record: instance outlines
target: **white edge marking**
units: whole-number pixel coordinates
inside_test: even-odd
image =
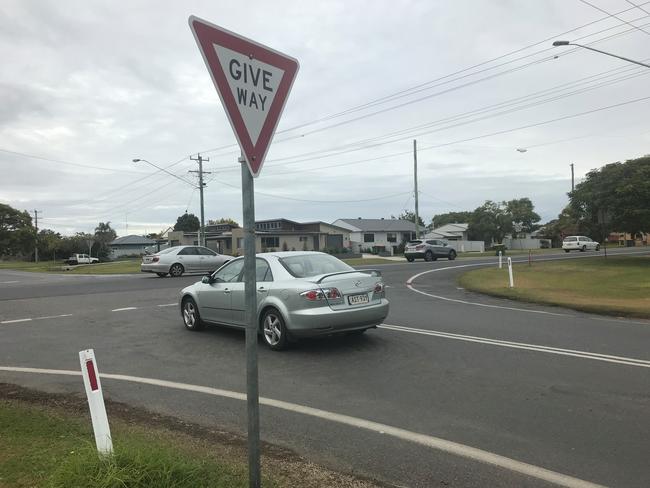
[[[43,320],[56,318],[60,318],[73,316],[73,314],[60,314],[62,315],[44,316],[35,318],[32,320]]]
[[[463,335],[437,331],[385,324],[380,324],[380,328],[401,332],[405,332],[440,337],[444,338],[511,348],[528,350],[547,353],[602,361],[640,367],[650,368],[650,360],[637,359],[570,349],[565,349],[539,345],[492,339],[480,337]]]
[[[267,406],[322,419],[386,435],[475,461],[492,465],[528,476],[569,488],[604,488],[603,485],[596,484],[476,448],[451,441],[359,418],[265,397],[260,397],[260,403]],[[228,390],[156,379],[114,374],[101,373],[100,378],[145,384],[218,396],[242,401],[246,401],[246,394]],[[71,376],[82,376],[79,371],[0,366],[0,371]]]
[[[126,311],[132,310],[136,310],[138,308],[136,307],[126,307],[124,308],[120,308],[111,310],[111,312]]]
[[[493,266],[494,262],[483,262],[481,263],[476,263],[438,268],[425,271],[412,276],[405,283],[408,289],[417,293],[436,299],[468,305],[529,313],[534,313],[554,316],[575,317],[577,315],[562,313],[557,313],[539,310],[521,308],[479,303],[445,297],[424,292],[413,287],[413,281],[426,274],[453,269],[481,266]],[[566,259],[575,259],[595,257],[594,255],[582,255],[571,258],[567,257],[558,257],[564,255],[558,254],[557,257],[550,257],[535,259],[539,262],[544,261],[560,261]],[[633,324],[647,325],[647,323],[638,321],[601,317],[593,317],[594,320],[613,322],[623,322]],[[649,251],[634,251],[636,252],[616,253],[623,256],[637,254],[647,254]],[[526,259],[512,261],[515,263],[527,263]]]
[[[156,306],[158,307],[167,307],[176,306],[179,304],[175,303],[171,303],[167,304],[160,304]]]
[[[34,319],[30,318],[26,318],[22,319],[20,319],[1,321],[0,324],[8,324],[24,322],[32,321]]]

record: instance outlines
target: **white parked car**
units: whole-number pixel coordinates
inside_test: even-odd
[[[588,250],[592,250],[599,251],[600,247],[599,243],[594,241],[588,237],[584,236],[569,236],[563,239],[562,247],[567,253],[573,250],[577,250],[583,252]]]
[[[159,277],[163,277],[168,274],[173,277],[178,277],[185,273],[212,273],[232,258],[231,256],[221,255],[210,249],[200,246],[176,246],[164,249],[157,253],[150,255],[146,255],[142,257],[141,268],[142,272],[156,273]]]
[[[73,265],[82,264],[93,264],[99,262],[99,258],[92,257],[86,254],[73,254],[66,260],[67,264]]]

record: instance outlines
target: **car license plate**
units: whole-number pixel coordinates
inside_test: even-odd
[[[361,294],[357,295],[354,295],[348,296],[348,301],[350,305],[352,305],[365,304],[369,302],[369,299],[367,294]]]

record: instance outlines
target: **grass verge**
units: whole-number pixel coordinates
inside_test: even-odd
[[[86,400],[72,395],[47,394],[0,382],[0,488],[44,487],[49,488],[159,488],[248,487],[245,440],[236,435],[199,426],[113,402],[107,402],[115,453],[111,459],[103,460],[97,456]],[[308,462],[289,451],[262,443],[263,486],[270,488],[294,487],[377,488],[382,485],[361,478],[333,472]]]
[[[119,261],[69,267],[62,262],[47,261],[43,261],[36,263],[32,262],[12,261],[0,261],[0,269],[8,269],[20,271],[74,274],[121,274],[140,273],[140,259],[132,259]]]
[[[530,302],[554,305],[595,313],[646,318],[650,318],[650,257],[610,257],[606,259],[602,257],[539,263],[533,261],[533,265],[521,264],[513,265],[515,288],[509,288],[508,270],[506,266],[499,270],[495,267],[471,271],[461,275],[458,281],[463,288],[491,295]]]

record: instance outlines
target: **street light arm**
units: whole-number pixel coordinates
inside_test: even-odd
[[[572,43],[568,41],[555,41],[552,46],[566,46],[568,45],[580,47],[586,49],[603,54],[609,56],[624,60],[635,64],[643,66],[650,69],[650,65],[621,56],[607,52],[594,48],[576,43]]]
[[[137,158],[132,159],[133,163],[144,162],[173,177],[180,180],[181,181],[192,186],[192,187],[197,188],[197,186],[185,179],[177,175],[170,172],[164,168],[161,167],[145,159]]]

